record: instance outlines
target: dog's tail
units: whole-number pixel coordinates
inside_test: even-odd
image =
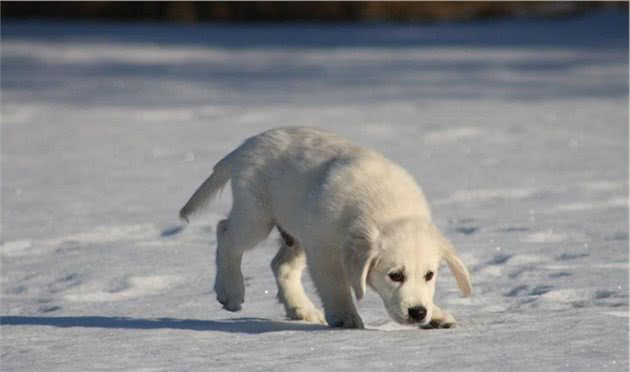
[[[213,169],[213,173],[201,184],[188,201],[182,208],[179,213],[181,219],[182,219],[189,223],[189,217],[203,209],[222,189],[231,177],[232,159],[236,150],[226,156],[215,165]]]

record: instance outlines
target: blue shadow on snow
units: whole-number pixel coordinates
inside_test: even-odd
[[[139,329],[143,330],[160,329],[166,329],[236,333],[258,334],[282,331],[312,331],[331,330],[328,326],[288,321],[276,321],[260,318],[240,318],[214,321],[210,320],[181,319],[171,318],[158,318],[150,319],[123,317],[87,316],[51,317],[23,316],[0,316],[0,326],[46,326],[62,328],[82,327],[86,328],[121,329]]]

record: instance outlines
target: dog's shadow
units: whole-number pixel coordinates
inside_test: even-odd
[[[314,331],[329,330],[330,328],[323,325],[304,323],[292,321],[277,321],[261,318],[240,318],[220,320],[207,320],[164,318],[142,318],[120,317],[92,316],[48,317],[24,316],[0,316],[0,326],[46,326],[62,328],[78,327],[84,328],[121,329],[139,329],[143,330],[160,329],[166,329],[200,331],[209,331],[233,333],[261,334],[270,332],[287,331]]]

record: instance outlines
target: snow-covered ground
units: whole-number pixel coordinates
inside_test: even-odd
[[[2,23],[2,122],[1,345],[1,370],[297,370],[628,370],[628,17],[621,13],[606,13],[577,18],[550,20],[513,20],[452,25],[358,26],[202,26],[8,22]],[[460,323],[456,329],[426,331],[395,326],[388,318],[379,299],[372,293],[358,305],[369,329],[364,331],[340,330],[285,320],[282,307],[275,301],[275,285],[268,264],[274,253],[275,235],[245,257],[246,302],[241,313],[226,313],[213,298],[215,224],[229,210],[229,191],[213,204],[208,214],[185,228],[177,220],[177,210],[209,173],[214,162],[248,136],[270,127],[304,125],[329,129],[382,152],[409,169],[425,189],[438,224],[457,247],[471,272],[475,292],[471,299],[462,299],[446,269],[439,279],[436,302],[453,313]]]

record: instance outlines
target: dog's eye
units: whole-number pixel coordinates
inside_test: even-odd
[[[405,277],[403,273],[399,271],[394,271],[396,272],[390,272],[388,275],[391,280],[395,282],[403,282],[405,279]]]
[[[434,274],[432,271],[428,271],[425,275],[424,277],[427,282],[431,280],[433,278]]]

